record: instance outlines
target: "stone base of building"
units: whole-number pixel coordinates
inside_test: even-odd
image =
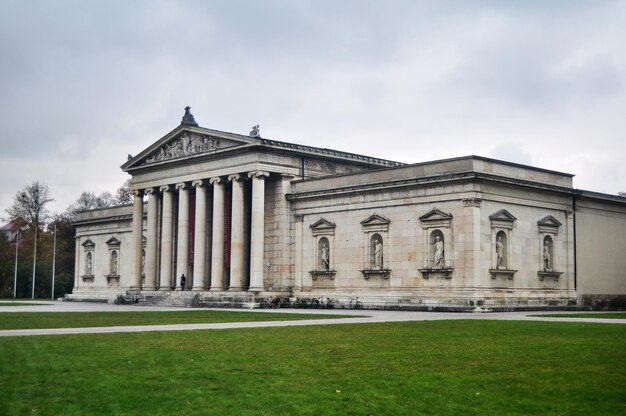
[[[368,291],[348,290],[342,291],[336,290],[287,291],[243,292],[221,291],[140,291],[120,289],[116,290],[85,290],[65,296],[65,301],[113,302],[119,294],[137,296],[141,305],[174,307],[239,308],[251,309],[260,307],[260,302],[269,297],[281,297],[290,299],[292,303],[299,299],[303,305],[325,305],[330,302],[334,308],[351,308],[358,300],[364,309],[421,311],[494,312],[498,311],[539,310],[590,309],[592,305],[603,305],[608,301],[594,300],[578,297],[574,290],[516,289],[461,289],[451,290],[427,289],[400,290],[382,294]],[[622,305],[626,304],[626,299],[621,299]]]
[[[604,311],[622,311],[626,310],[626,295],[593,294],[594,295],[582,295],[578,297],[578,303],[591,310]]]

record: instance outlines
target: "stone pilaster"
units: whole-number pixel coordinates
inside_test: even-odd
[[[133,273],[131,278],[130,289],[141,289],[142,269],[141,265],[143,236],[143,195],[140,190],[133,191],[134,196],[132,225],[133,247],[132,267]]]
[[[244,272],[244,186],[244,178],[238,174],[234,174],[227,177],[232,184],[231,225],[231,239],[230,280],[229,291],[241,291],[243,282]]]
[[[178,210],[177,244],[176,272],[175,279],[175,284],[176,290],[182,289],[181,284],[181,279],[182,275],[185,275],[186,279],[189,279],[188,267],[189,259],[189,187],[184,183],[180,183],[175,186],[179,193]]]
[[[265,203],[265,178],[269,176],[268,172],[257,171],[251,172],[247,175],[252,179],[252,205],[251,228],[250,283],[249,291],[261,291],[264,287],[263,277],[264,255],[264,225]]]
[[[224,182],[220,177],[210,179],[210,183],[213,187],[213,214],[211,264],[211,277],[210,290],[215,291],[220,291],[224,290],[224,197],[225,193],[224,186]]]
[[[204,290],[206,287],[206,260],[207,216],[207,188],[205,183],[201,180],[197,180],[192,183],[196,190],[194,247],[194,262],[193,285],[193,290]]]
[[[163,199],[162,222],[161,255],[161,260],[160,279],[159,290],[168,291],[172,289],[172,279],[173,235],[173,216],[174,218],[173,191],[171,186],[161,186],[160,189]]]
[[[147,238],[145,260],[145,290],[155,290],[157,285],[157,260],[158,238],[158,201],[159,195],[156,193],[154,188],[149,188],[145,190],[145,194],[148,195],[148,207],[147,230]]]

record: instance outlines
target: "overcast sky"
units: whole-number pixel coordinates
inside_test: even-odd
[[[61,212],[83,192],[114,192],[128,176],[118,167],[178,125],[188,104],[200,126],[247,135],[253,125],[260,124],[262,137],[365,154],[410,163],[475,154],[575,174],[574,187],[613,194],[626,189],[626,1],[416,1],[321,1],[176,1],[0,0],[0,218],[18,190],[35,180],[47,183],[55,200],[50,210]]]

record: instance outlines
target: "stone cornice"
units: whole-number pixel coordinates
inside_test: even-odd
[[[571,196],[577,193],[574,189],[565,187],[504,177],[480,172],[468,171],[464,172],[457,172],[449,174],[441,174],[430,176],[355,185],[301,192],[294,192],[286,195],[288,200],[296,200],[329,196],[350,195],[348,194],[412,187],[420,187],[431,186],[435,184],[449,184],[471,182],[480,182],[482,181],[514,185],[520,187],[531,188],[538,191],[548,191],[552,193],[557,193],[566,196]],[[316,179],[321,182],[324,178]],[[356,175],[363,174],[358,172]],[[348,177],[351,175],[344,175]]]

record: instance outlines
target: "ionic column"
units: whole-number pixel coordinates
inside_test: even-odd
[[[161,255],[160,282],[158,290],[167,291],[172,290],[172,268],[173,214],[173,189],[169,185],[159,187],[163,197],[162,222]]]
[[[154,188],[149,188],[145,190],[145,194],[148,195],[148,207],[147,230],[147,236],[145,262],[145,285],[144,289],[149,290],[155,290],[157,283],[156,279],[157,253],[158,243],[157,239],[158,235],[158,201],[159,195],[156,193]]]
[[[195,219],[194,252],[194,257],[193,290],[204,290],[206,285],[205,283],[206,279],[206,228],[207,188],[205,183],[201,180],[197,180],[192,183],[196,190]]]
[[[133,246],[132,268],[133,272],[130,289],[141,289],[141,281],[142,277],[141,272],[142,245],[143,241],[143,199],[142,192],[138,190],[133,191],[134,196],[132,226]]]
[[[260,291],[264,289],[263,274],[264,252],[264,212],[265,190],[265,178],[269,176],[269,172],[258,171],[256,172],[251,172],[247,175],[252,179],[252,199],[251,232],[250,287],[249,291]]]
[[[229,291],[241,291],[242,287],[244,267],[244,182],[242,177],[238,174],[229,175],[228,179],[232,182],[232,195],[231,234],[231,239],[230,282]]]
[[[174,278],[176,290],[182,289],[180,286],[180,279],[183,273],[188,281],[189,276],[188,273],[189,249],[189,187],[184,183],[180,183],[175,186],[179,193],[178,218],[177,243],[176,274]]]
[[[213,187],[213,214],[211,262],[211,278],[210,291],[220,291],[224,290],[223,278],[224,272],[224,197],[225,193],[223,180],[218,177],[210,179],[210,183]]]

